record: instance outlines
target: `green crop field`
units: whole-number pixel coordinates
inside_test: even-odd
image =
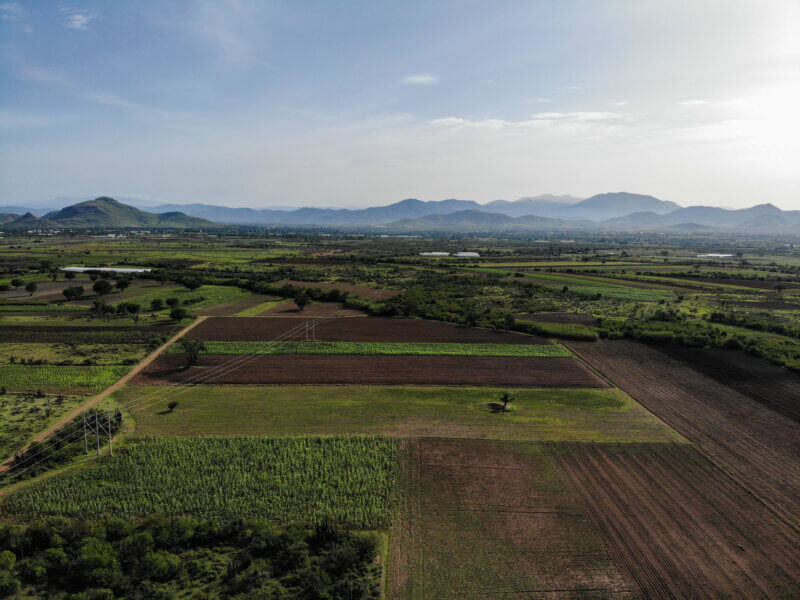
[[[87,393],[99,391],[111,385],[126,373],[129,367],[119,366],[66,366],[44,365],[15,365],[0,365],[0,386],[10,391],[26,391],[30,392],[42,389],[46,392]]]
[[[262,437],[167,439],[140,440],[115,450],[114,456],[103,457],[98,464],[60,474],[22,488],[3,499],[2,512],[27,519],[53,515],[88,517],[116,516],[139,517],[154,513],[229,518],[264,517],[281,524],[296,522],[311,524],[326,519],[352,526],[365,528],[389,525],[392,513],[392,495],[398,467],[396,440],[382,437],[301,436],[272,438]]]
[[[493,413],[486,404],[498,401],[505,390],[479,387],[367,386],[287,386],[196,386],[173,397],[179,403],[173,412],[165,411],[167,399],[136,411],[137,435],[147,436],[236,435],[340,434],[345,433],[411,436],[475,437],[499,439],[595,441],[675,441],[679,436],[618,389],[544,389],[514,390],[511,412],[501,414]],[[113,396],[121,404],[135,404],[164,388],[134,385],[125,387]]]
[[[262,302],[254,306],[248,308],[237,313],[236,312],[236,316],[248,317],[253,316],[257,316],[261,314],[261,313],[282,303],[286,301],[282,299],[280,300],[274,300]]]
[[[215,342],[205,342],[206,353],[226,355],[246,354],[307,355],[332,355],[337,354],[360,355],[419,355],[442,356],[507,356],[530,357],[569,357],[573,355],[566,348],[558,344],[535,344],[529,345],[507,344],[418,343],[364,342]],[[181,346],[172,346],[169,353],[182,353]]]

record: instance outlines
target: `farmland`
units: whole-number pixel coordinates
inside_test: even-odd
[[[229,369],[231,358],[224,355],[200,355],[198,364],[186,369],[186,360],[182,355],[169,354],[160,356],[133,380],[137,385],[167,385],[199,380],[221,384],[382,384],[479,385],[525,387],[607,387],[607,383],[574,358],[499,356],[346,355],[258,355],[236,363],[236,369]]]
[[[40,390],[51,393],[62,392],[66,393],[71,392],[87,393],[101,390],[115,382],[127,371],[127,367],[115,366],[65,366],[43,365],[0,365],[0,386],[10,391],[29,392]]]
[[[115,457],[108,456],[95,466],[51,477],[46,483],[32,485],[9,497],[5,505],[7,512],[29,519],[51,515],[86,516],[142,516],[153,514],[193,515],[205,518],[265,517],[281,525],[297,521],[315,523],[326,519],[362,528],[386,526],[390,520],[391,492],[396,472],[397,443],[387,437],[324,437],[296,436],[280,438],[206,438],[139,440],[117,451]]]
[[[571,353],[562,346],[554,344],[540,345],[429,343],[353,342],[288,342],[205,342],[205,353],[217,355],[255,354],[268,355],[415,355],[438,356],[516,356],[539,357],[571,357]],[[175,346],[170,349],[171,353],[178,354],[182,353],[181,347]]]
[[[623,393],[614,389],[535,389],[515,390],[511,410],[502,414],[493,412],[488,403],[498,401],[506,390],[498,388],[471,387],[375,386],[244,386],[233,388],[225,386],[199,385],[174,396],[179,406],[172,412],[166,411],[165,401],[157,402],[169,388],[127,386],[113,397],[122,405],[135,405],[139,399],[154,399],[134,414],[137,436],[262,435],[373,433],[407,438],[412,436],[536,440],[609,441],[680,441],[680,437]]]
[[[113,531],[153,531],[153,552],[166,561],[197,562],[208,576],[145,580],[164,597],[225,596],[245,578],[299,591],[268,570],[279,564],[267,548],[298,547],[306,566],[326,570],[314,538],[320,532],[349,544],[364,529],[381,532],[374,550],[352,573],[384,600],[520,598],[796,598],[800,480],[799,375],[790,368],[800,357],[797,292],[789,285],[775,291],[776,279],[800,281],[800,268],[788,250],[747,250],[723,264],[700,258],[681,241],[555,242],[539,245],[513,238],[396,238],[278,233],[248,236],[227,232],[213,238],[187,232],[172,239],[70,239],[68,243],[30,242],[29,252],[0,245],[0,263],[40,285],[32,297],[22,288],[1,292],[0,313],[0,444],[7,456],[74,410],[61,446],[37,445],[0,479],[0,517],[15,523],[60,516],[82,520],[118,556],[129,548]],[[161,353],[95,407],[121,415],[111,449],[102,435],[99,451],[85,453],[80,409],[183,328],[195,323],[181,342]],[[110,265],[123,259],[154,271],[117,288],[113,275],[56,282],[38,263]],[[43,597],[51,581],[63,581],[37,549],[17,547],[15,575],[23,584],[16,598]],[[440,244],[476,246],[480,261],[430,260],[417,254]],[[132,581],[152,565],[151,559],[121,560],[120,573]],[[88,289],[82,298],[69,302],[60,292],[77,280]],[[63,520],[46,520],[19,532],[68,527]],[[115,308],[129,301],[139,304],[138,322]],[[82,547],[69,540],[62,545],[69,561],[77,561]],[[113,288],[103,296],[88,290],[104,278]],[[33,562],[47,571],[47,582],[33,579]],[[114,596],[129,599],[131,588],[114,583]],[[212,537],[173,533],[185,529],[216,532]],[[203,341],[195,361],[190,340]],[[12,544],[0,533],[0,553]],[[254,552],[252,565],[236,562]],[[186,542],[159,545],[174,536]]]

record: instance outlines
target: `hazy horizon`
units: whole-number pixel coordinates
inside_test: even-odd
[[[0,2],[0,205],[52,206],[55,198],[132,197],[154,205],[198,203],[255,207],[364,207],[390,204],[406,198],[489,201],[547,194],[582,196],[625,190],[681,204],[742,208],[768,202],[787,210],[800,208],[800,4],[787,0],[765,3],[717,0],[699,3],[617,1],[410,3],[227,2],[112,3]]]

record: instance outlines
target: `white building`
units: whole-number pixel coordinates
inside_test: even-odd
[[[453,254],[455,257],[468,258],[477,258],[480,256],[479,253],[475,252],[458,252]]]

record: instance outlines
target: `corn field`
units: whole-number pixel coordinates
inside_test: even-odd
[[[297,437],[211,437],[172,439],[143,439],[115,449],[114,456],[104,456],[97,465],[65,473],[23,488],[3,498],[2,512],[25,519],[56,515],[92,518],[107,516],[141,517],[149,514],[188,515],[204,518],[263,517],[281,525],[294,522],[313,524],[328,519],[348,526],[366,528],[384,526],[389,522],[398,461],[397,441],[392,438],[372,436],[301,436]]]
[[[31,391],[39,389],[49,392],[68,392],[75,393],[99,391],[113,384],[128,371],[130,367],[120,366],[68,366],[46,365],[15,365],[0,365],[0,386],[13,391]]]

